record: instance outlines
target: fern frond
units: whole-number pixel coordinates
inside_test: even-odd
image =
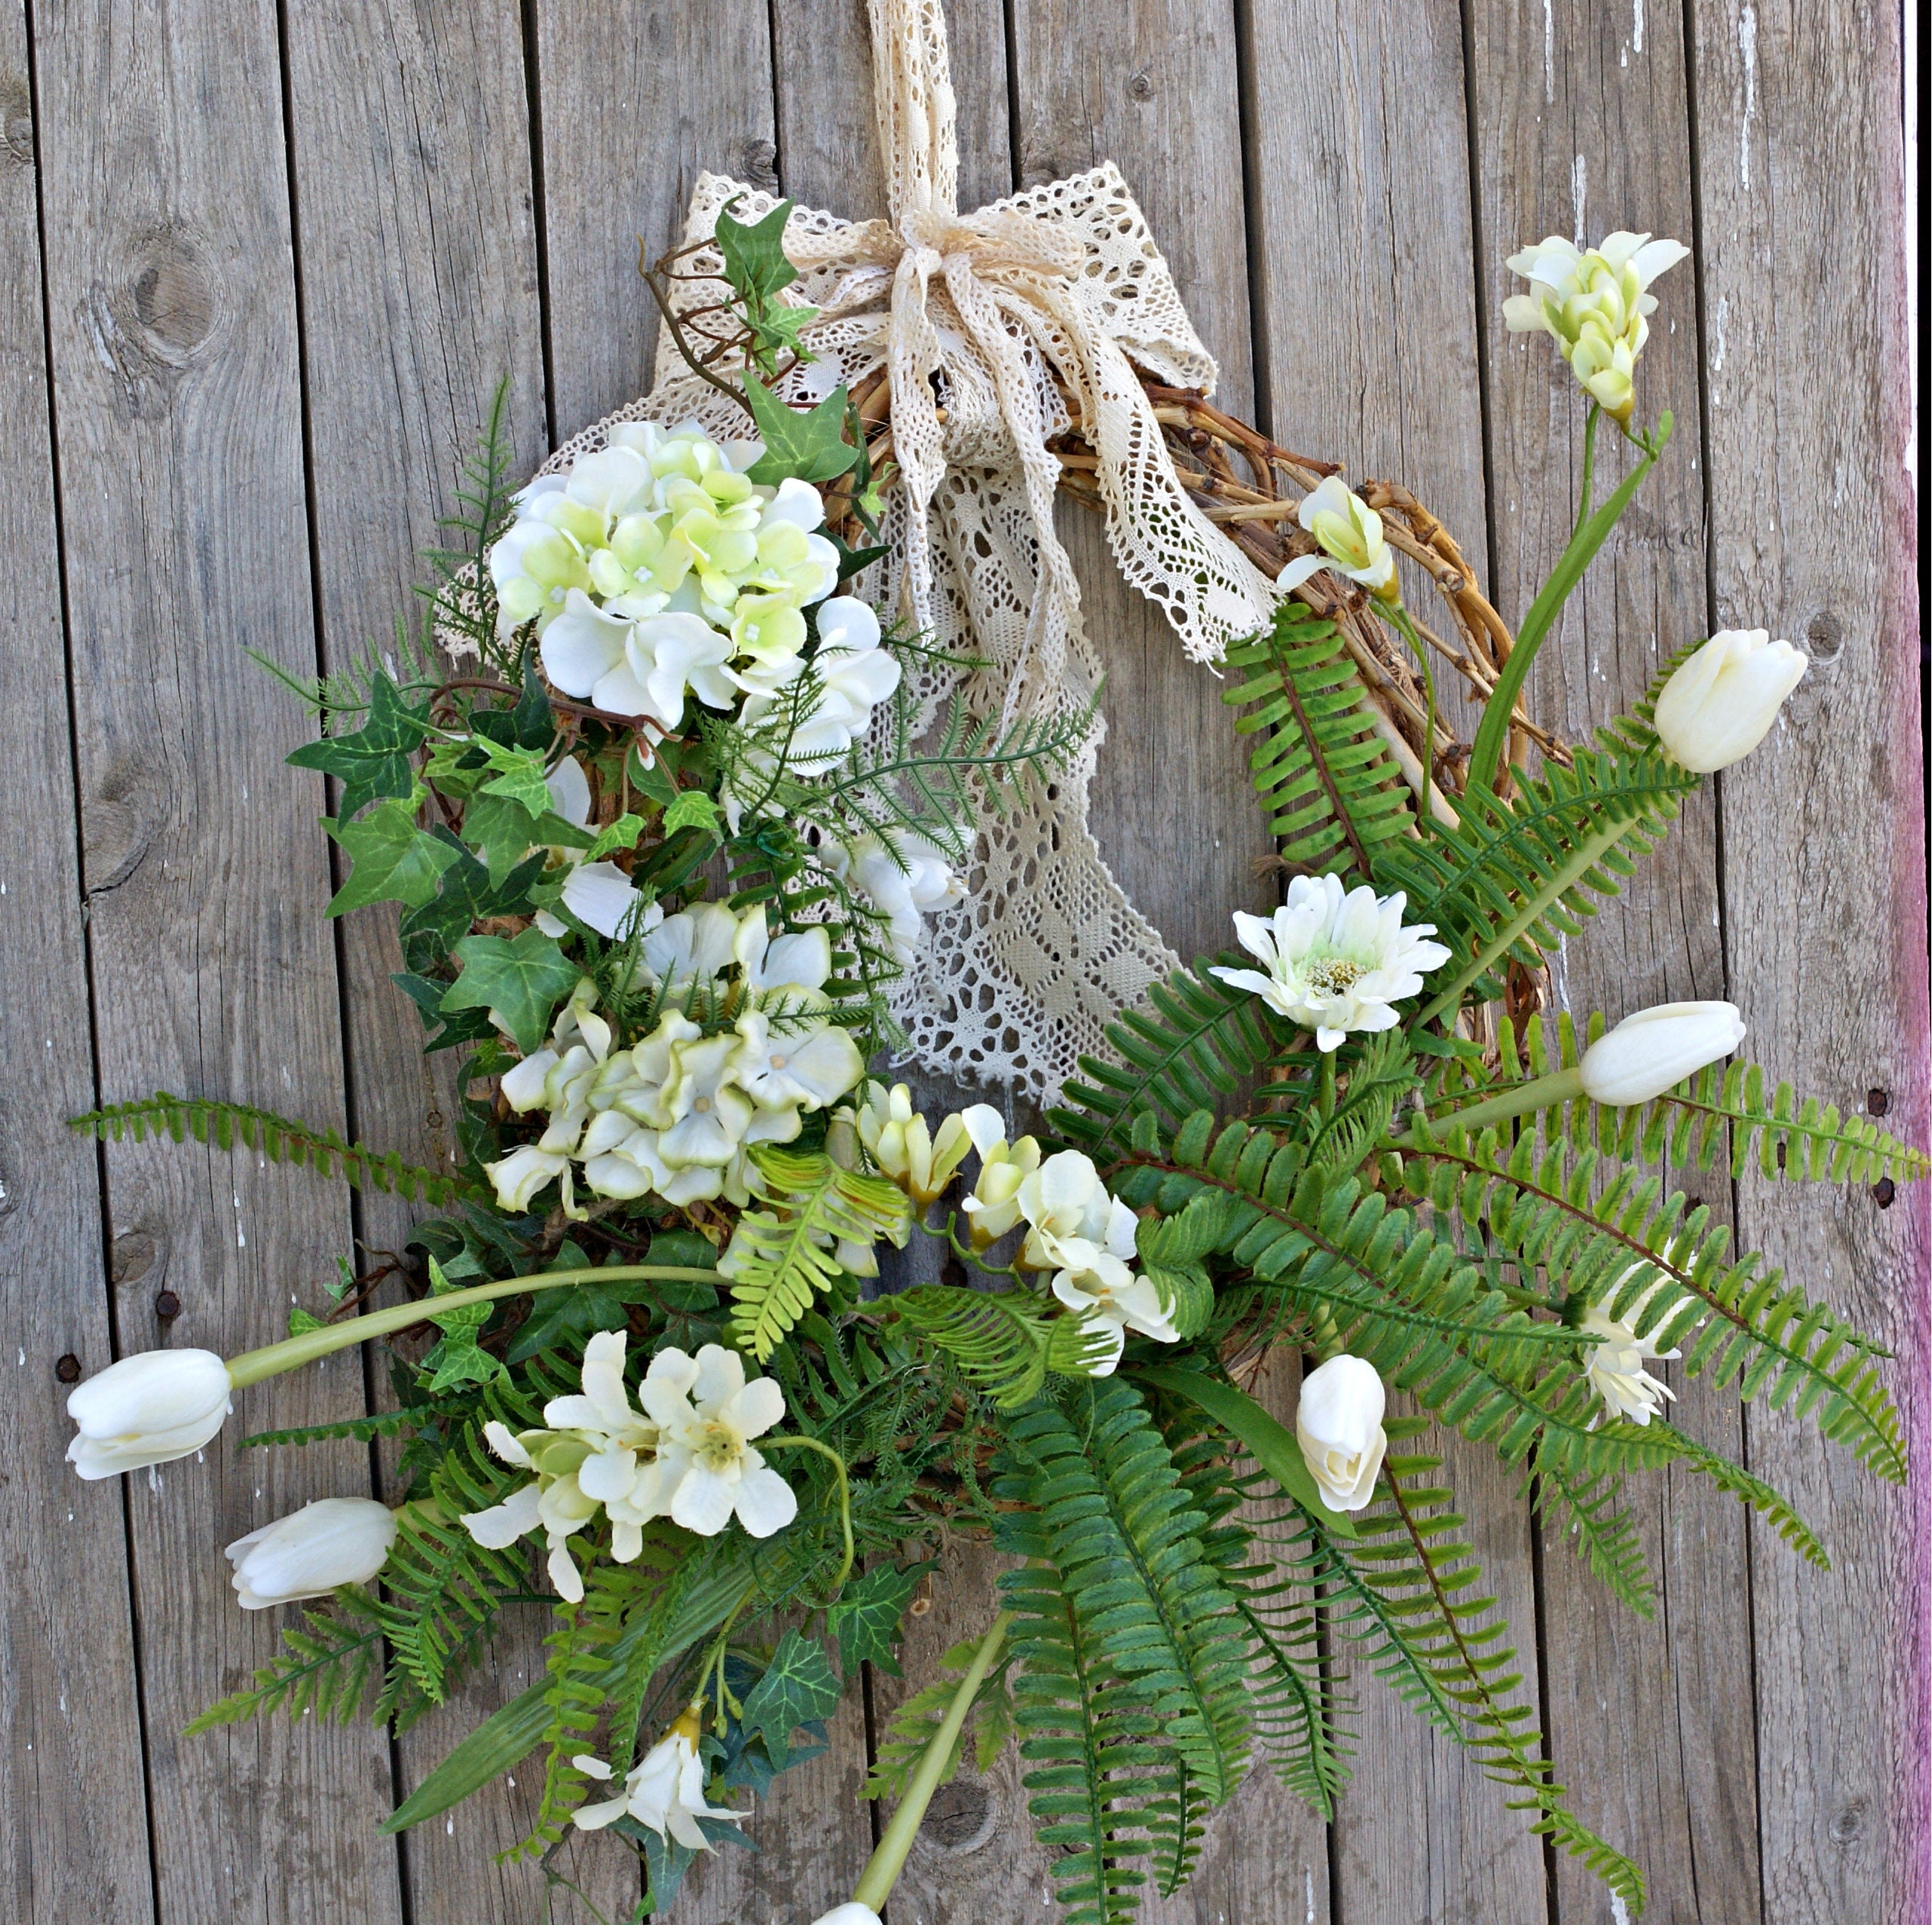
[[[1712,1065],[1648,1103],[1613,1109],[1580,1096],[1544,1114],[1547,1132],[1564,1137],[1578,1150],[1594,1149],[1621,1162],[1709,1171],[1726,1159],[1733,1180],[1754,1166],[1766,1178],[1864,1183],[1922,1179],[1932,1171],[1932,1157],[1892,1136],[1865,1117],[1842,1117],[1836,1106],[1798,1096],[1789,1082],[1780,1082],[1768,1093],[1761,1066],[1736,1062]],[[1529,1075],[1504,1079],[1458,1095],[1486,1097],[1554,1070],[1575,1066],[1586,1043],[1600,1032],[1601,1017],[1593,1018],[1587,1036],[1581,1039],[1567,1012],[1551,1025],[1534,1016],[1525,1027],[1522,1045]]]
[[[1649,1621],[1654,1616],[1654,1591],[1633,1514],[1622,1504],[1622,1480],[1613,1476],[1576,1474],[1555,1465],[1540,1471],[1534,1483],[1537,1508],[1548,1516],[1552,1529],[1564,1531],[1594,1575],[1636,1615]]]
[[[1064,1092],[1066,1105],[1050,1111],[1048,1120],[1066,1140],[1098,1160],[1127,1147],[1136,1116],[1151,1116],[1172,1129],[1196,1111],[1213,1108],[1259,1068],[1275,1063],[1300,1033],[1250,992],[1222,982],[1209,973],[1215,964],[1246,967],[1252,960],[1229,952],[1196,963],[1150,988],[1144,1003],[1107,1025],[1105,1033],[1120,1060],[1110,1063],[1084,1055],[1079,1059],[1082,1081],[1069,1079]]]
[[[1757,1513],[1792,1550],[1820,1569],[1830,1569],[1830,1559],[1816,1536],[1774,1489],[1726,1457],[1678,1432],[1672,1431],[1680,1443],[1682,1459]]]
[[[771,1208],[745,1212],[718,1269],[730,1281],[736,1342],[760,1363],[767,1360],[812,1305],[844,1272],[837,1246],[847,1240],[869,1249],[882,1240],[902,1246],[910,1232],[910,1207],[903,1192],[886,1180],[843,1169],[821,1153],[800,1153],[760,1144],[749,1153],[756,1171],[752,1188]]]
[[[1273,631],[1228,650],[1227,664],[1249,678],[1223,693],[1224,702],[1249,710],[1234,724],[1238,736],[1260,737],[1249,760],[1252,781],[1283,860],[1315,873],[1354,870],[1365,880],[1372,876],[1376,858],[1407,832],[1414,819],[1411,790],[1376,729],[1366,706],[1359,672],[1345,648],[1338,626],[1293,598],[1277,604]]]
[[[1534,968],[1542,950],[1580,932],[1582,919],[1596,914],[1595,900],[1616,896],[1639,857],[1654,848],[1700,779],[1658,754],[1615,755],[1579,750],[1570,769],[1550,760],[1539,778],[1518,777],[1521,794],[1507,805],[1484,789],[1464,798],[1460,826],[1453,829],[1431,820],[1423,839],[1390,844],[1378,865],[1377,886],[1404,889],[1417,919],[1430,921],[1454,951],[1453,975],[1439,984],[1418,1020],[1424,1024],[1456,1008],[1467,989],[1514,958]]]
[[[1546,1146],[1531,1131],[1508,1146],[1493,1129],[1468,1135],[1452,1122],[1420,1153],[1430,1171],[1402,1177],[1410,1189],[1427,1195],[1439,1216],[1455,1213],[1465,1224],[1486,1220],[1492,1240],[1510,1252],[1526,1271],[1544,1267],[1574,1303],[1602,1303],[1612,1316],[1634,1313],[1639,1335],[1655,1335],[1659,1350],[1684,1344],[1686,1372],[1709,1372],[1720,1385],[1736,1381],[1742,1401],[1766,1393],[1772,1406],[1814,1419],[1821,1431],[1888,1480],[1903,1482],[1906,1462],[1900,1417],[1872,1363],[1873,1346],[1826,1306],[1811,1302],[1754,1253],[1730,1261],[1729,1231],[1702,1207],[1687,1213],[1682,1194],[1660,1199],[1660,1180],[1622,1171],[1600,1188],[1598,1158],[1593,1150],[1572,1158],[1564,1141]]]
[[[185,1737],[270,1712],[280,1711],[292,1719],[309,1715],[346,1724],[353,1719],[371,1684],[382,1675],[383,1627],[348,1606],[354,1615],[346,1619],[331,1610],[304,1609],[300,1624],[283,1627],[280,1649],[268,1664],[256,1669],[249,1684],[207,1708],[183,1729]],[[362,1603],[360,1593],[338,1593],[338,1608],[352,1597]]]
[[[1002,1410],[1017,1410],[1037,1396],[1045,1384],[1057,1318],[1043,1300],[1023,1291],[997,1292],[930,1285],[898,1293],[880,1305],[884,1316],[904,1321],[922,1340],[951,1358],[969,1381]]]
[[[308,1444],[320,1441],[346,1441],[365,1442],[424,1426],[448,1417],[467,1412],[474,1407],[472,1397],[440,1401],[427,1401],[333,1423],[268,1431],[246,1435],[239,1441],[238,1448]]]
[[[582,1802],[588,1780],[573,1760],[592,1750],[591,1741],[604,1711],[610,1651],[621,1621],[622,1593],[607,1569],[594,1569],[585,1576],[585,1598],[574,1604],[560,1600],[552,1612],[554,1628],[545,1641],[547,1723],[542,1738],[546,1749],[544,1780],[531,1830],[526,1837],[498,1855],[502,1861],[538,1858],[561,1839],[574,1807]]]
[[[103,1140],[142,1141],[150,1132],[180,1143],[188,1138],[227,1150],[239,1147],[257,1152],[271,1162],[310,1168],[325,1177],[340,1177],[356,1187],[370,1188],[412,1201],[444,1204],[466,1193],[469,1186],[446,1174],[406,1164],[394,1152],[380,1154],[360,1144],[347,1144],[334,1129],[318,1129],[255,1107],[205,1098],[182,1098],[161,1090],[148,1099],[112,1105],[69,1120],[69,1126]]]

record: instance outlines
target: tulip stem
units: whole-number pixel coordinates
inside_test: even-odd
[[[776,1448],[800,1447],[814,1451],[830,1460],[838,1473],[840,1518],[843,1537],[843,1561],[831,1588],[834,1596],[840,1591],[850,1573],[854,1561],[854,1541],[851,1525],[848,1472],[844,1461],[837,1451],[816,1438],[802,1435],[763,1438],[756,1446],[760,1453]]]
[[[1552,628],[1564,604],[1670,441],[1673,418],[1667,410],[1660,418],[1658,430],[1645,442],[1633,442],[1643,450],[1642,459],[1601,507],[1580,520],[1557,565],[1532,603],[1484,706],[1466,777],[1466,794],[1494,788],[1514,708],[1538,649]]]
[[[1478,1129],[1576,1099],[1585,1093],[1581,1066],[1574,1066],[1537,1078],[1474,1105],[1427,1122],[1420,1126],[1431,1132],[1450,1124],[1462,1129]]]
[[[936,1733],[921,1755],[906,1791],[854,1888],[852,1902],[880,1912],[901,1871],[930,1801],[940,1784],[972,1704],[1000,1649],[1014,1614],[1009,1611],[999,1613],[983,1637]]]
[[[398,1331],[475,1304],[588,1282],[612,1282],[646,1280],[718,1282],[717,1272],[695,1267],[646,1264],[574,1267],[476,1285],[361,1315],[341,1324],[328,1325],[237,1356],[226,1364],[231,1386],[240,1389],[364,1342]]]

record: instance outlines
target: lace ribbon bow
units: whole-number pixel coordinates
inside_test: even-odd
[[[979,716],[1055,718],[1088,706],[1102,668],[1081,625],[1079,586],[1053,520],[1060,464],[1047,444],[1071,424],[1070,395],[1095,453],[1110,547],[1124,576],[1163,609],[1190,658],[1208,662],[1270,619],[1273,589],[1183,493],[1132,358],[1166,385],[1212,389],[1216,373],[1131,193],[1111,164],[961,214],[957,209],[956,114],[939,0],[869,0],[877,113],[891,217],[855,223],[800,208],[789,218],[784,245],[800,276],[786,296],[818,310],[801,332],[814,359],[787,377],[790,397],[818,398],[885,365],[890,386],[893,453],[904,481],[890,495],[885,532],[894,550],[872,595],[945,650],[989,664],[972,674],[927,663],[908,677],[922,730],[951,695]],[[1178,961],[1115,882],[1087,825],[1088,796],[1100,728],[1055,781],[981,829],[965,902],[932,919],[928,949],[894,991],[894,1009],[927,1067],[1052,1101],[1080,1055],[1105,1048],[1102,1027]],[[711,433],[742,434],[742,413],[686,370],[666,331],[652,394],[610,418],[696,419]],[[754,220],[776,204],[772,195],[710,173],[698,180],[685,232],[687,244],[710,238],[723,207]],[[675,290],[685,308],[722,298],[721,283],[689,277]],[[554,469],[603,441],[605,421],[557,452]]]

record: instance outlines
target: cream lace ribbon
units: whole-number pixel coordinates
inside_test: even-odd
[[[879,137],[888,175],[890,218],[854,223],[801,208],[789,217],[784,246],[801,273],[787,298],[820,310],[802,334],[814,358],[787,378],[792,397],[818,398],[885,364],[890,385],[894,453],[904,480],[890,494],[885,532],[893,548],[868,598],[898,612],[943,650],[991,663],[970,673],[926,664],[908,677],[922,731],[950,696],[1000,720],[1076,715],[1090,703],[1102,667],[1082,625],[1078,583],[1053,525],[1059,464],[1046,444],[1071,424],[1050,370],[1076,399],[1096,454],[1110,547],[1124,577],[1162,607],[1190,658],[1208,662],[1270,618],[1272,587],[1185,496],[1130,358],[1168,385],[1211,389],[1216,376],[1137,205],[1111,164],[961,214],[957,209],[956,117],[940,0],[869,0]],[[894,991],[893,1009],[925,1067],[1052,1102],[1081,1054],[1103,1049],[1102,1027],[1178,961],[1114,880],[1088,825],[1088,796],[1101,728],[1069,767],[981,827],[964,901],[928,918],[926,949]],[[742,410],[688,370],[665,331],[651,392],[560,448],[544,472],[566,466],[620,420],[695,421],[720,436],[744,433]],[[762,217],[776,197],[708,172],[696,184],[685,241],[707,241],[728,202],[741,220]],[[722,298],[721,284],[694,277],[676,289],[680,308]],[[700,253],[686,271],[722,264]]]

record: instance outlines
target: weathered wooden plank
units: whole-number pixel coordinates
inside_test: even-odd
[[[260,1102],[340,1126],[342,1063],[318,782],[282,766],[302,721],[242,653],[251,643],[300,673],[315,662],[302,469],[296,316],[274,10],[269,7],[132,4],[35,9],[46,264],[82,828],[102,1095],[122,1100],[163,1085]],[[128,1483],[159,1915],[164,1921],[398,1919],[394,1849],[375,1834],[390,1785],[387,1744],[370,1730],[267,1723],[191,1741],[178,1735],[192,1713],[270,1655],[280,1615],[236,1610],[220,1545],[318,1494],[368,1489],[367,1453],[348,1445],[264,1459],[238,1455],[232,1443]],[[343,1194],[248,1157],[154,1144],[108,1152],[108,1222],[123,1288],[115,1334],[124,1352],[168,1342],[235,1351],[280,1334],[290,1298],[314,1287],[348,1244]],[[339,1360],[247,1395],[242,1424],[308,1423],[362,1408],[360,1362]],[[155,1307],[164,1285],[181,1306],[170,1322]]]
[[[1262,358],[1273,433],[1288,446],[1344,462],[1351,479],[1387,476],[1415,490],[1486,572],[1486,523],[1462,39],[1454,11],[1393,6],[1343,7],[1309,0],[1258,10],[1249,67]],[[1527,1918],[1540,1915],[1544,1872],[1538,1844],[1460,1748],[1428,1730],[1358,1663],[1351,1669],[1360,1750],[1334,1827],[1336,1905],[1342,1918],[1400,1924],[1420,1917]],[[1529,1675],[1536,1624],[1528,1511],[1516,1495],[1520,1481],[1490,1449],[1447,1439],[1446,1477],[1480,1536],[1486,1589],[1497,1597]],[[1406,588],[1429,620],[1434,597],[1414,575]],[[1454,677],[1438,676],[1446,703]]]
[[[1497,600],[1507,616],[1518,619],[1568,539],[1574,507],[1584,406],[1574,379],[1544,337],[1509,337],[1502,325],[1502,301],[1520,287],[1504,257],[1550,232],[1580,234],[1586,245],[1622,227],[1694,240],[1683,39],[1667,19],[1561,4],[1540,16],[1502,5],[1477,7],[1472,22],[1480,299],[1486,351]],[[1669,1920],[1755,1920],[1759,1905],[1751,1726],[1740,1693],[1716,1683],[1748,1674],[1748,1635],[1736,1603],[1750,1581],[1746,1531],[1736,1507],[1700,1480],[1674,1476],[1635,1479],[1626,1487],[1660,1591],[1655,1621],[1646,1624],[1616,1604],[1576,1557],[1567,1528],[1544,1530],[1543,1621],[1552,1752],[1578,1814],[1644,1867],[1654,1899],[1652,1915]],[[1640,376],[1640,418],[1674,410],[1676,437],[1540,655],[1532,683],[1535,712],[1574,740],[1630,705],[1669,653],[1707,631],[1694,264],[1686,262],[1664,279]],[[1700,796],[1622,897],[1556,964],[1556,997],[1579,1016],[1601,1008],[1612,1021],[1652,1003],[1726,993],[1719,933],[1715,802]],[[1732,1397],[1679,1384],[1685,1427],[1727,1454],[1739,1450],[1739,1422]],[[1564,1919],[1600,1917],[1602,1891],[1574,1860],[1558,1858],[1556,1894]],[[1599,435],[1599,499],[1629,464],[1606,421]],[[1726,1215],[1724,1185],[1678,1176]]]
[[[88,1373],[110,1360],[112,1318],[102,1246],[97,1156],[62,1123],[94,1105],[93,1066],[66,684],[43,313],[33,106],[22,8],[0,9],[0,253],[9,262],[0,295],[0,538],[12,561],[10,591],[0,608],[0,819],[10,829],[0,854],[0,1052],[17,1072],[0,1108],[0,1352],[15,1357],[0,1441],[8,1472],[0,1487],[0,1529],[9,1548],[0,1603],[14,1656],[0,1671],[0,1712],[10,1792],[0,1813],[0,1882],[21,1918],[148,1925],[154,1914],[129,1601],[124,1495],[118,1481],[82,1484],[62,1459],[69,1435],[59,1366],[69,1357]]]
[[[1690,9],[1696,99],[1716,620],[1787,635],[1812,652],[1814,665],[1765,745],[1720,780],[1727,958],[1732,992],[1756,1031],[1750,1049],[1770,1072],[1855,1114],[1884,1104],[1887,1126],[1922,1144],[1927,1129],[1926,910],[1912,492],[1905,469],[1909,413],[1898,10],[1886,4],[1698,6]],[[1746,1418],[1750,1462],[1822,1530],[1834,1561],[1829,1575],[1795,1564],[1757,1533],[1752,1607],[1766,1917],[1793,1925],[1927,1917],[1927,1507],[1922,1464],[1904,1493],[1875,1483],[1812,1430],[1754,1407]],[[1916,1446],[1927,1411],[1928,1203],[1921,1186],[1886,1207],[1870,1192],[1778,1191],[1754,1176],[1738,1189],[1742,1239],[1896,1350],[1884,1371]]]
[[[416,0],[338,0],[286,16],[291,142],[296,178],[317,593],[324,661],[339,671],[372,648],[388,652],[398,613],[414,625],[418,552],[441,539],[436,526],[501,380],[506,380],[513,484],[542,460],[547,442],[521,15],[510,3],[453,13]],[[341,929],[352,1134],[427,1165],[446,1165],[454,1143],[454,1054],[424,1060],[418,1015],[388,979],[401,965],[393,904],[354,913]],[[412,1835],[403,1859],[416,1925],[487,1918],[520,1925],[543,1918],[545,1880],[536,1866],[494,1862],[530,1830],[538,1778],[526,1772],[520,1789],[500,1780],[450,1816]],[[398,1795],[406,1795],[456,1740],[524,1685],[541,1660],[543,1625],[536,1613],[512,1612],[487,1663],[443,1711],[396,1745]],[[627,1912],[638,1890],[635,1864],[606,1843],[568,1850],[562,1867],[603,1909]],[[373,1194],[358,1200],[356,1228],[366,1249],[399,1250],[418,1209]]]
[[[705,169],[768,182],[775,141],[768,19],[764,0],[717,0],[700,9],[670,0],[590,6],[540,0],[536,8],[542,158],[540,223],[544,238],[554,421],[560,441],[646,389],[657,333],[656,312],[637,275],[640,242],[653,258],[679,239],[695,177]]]

